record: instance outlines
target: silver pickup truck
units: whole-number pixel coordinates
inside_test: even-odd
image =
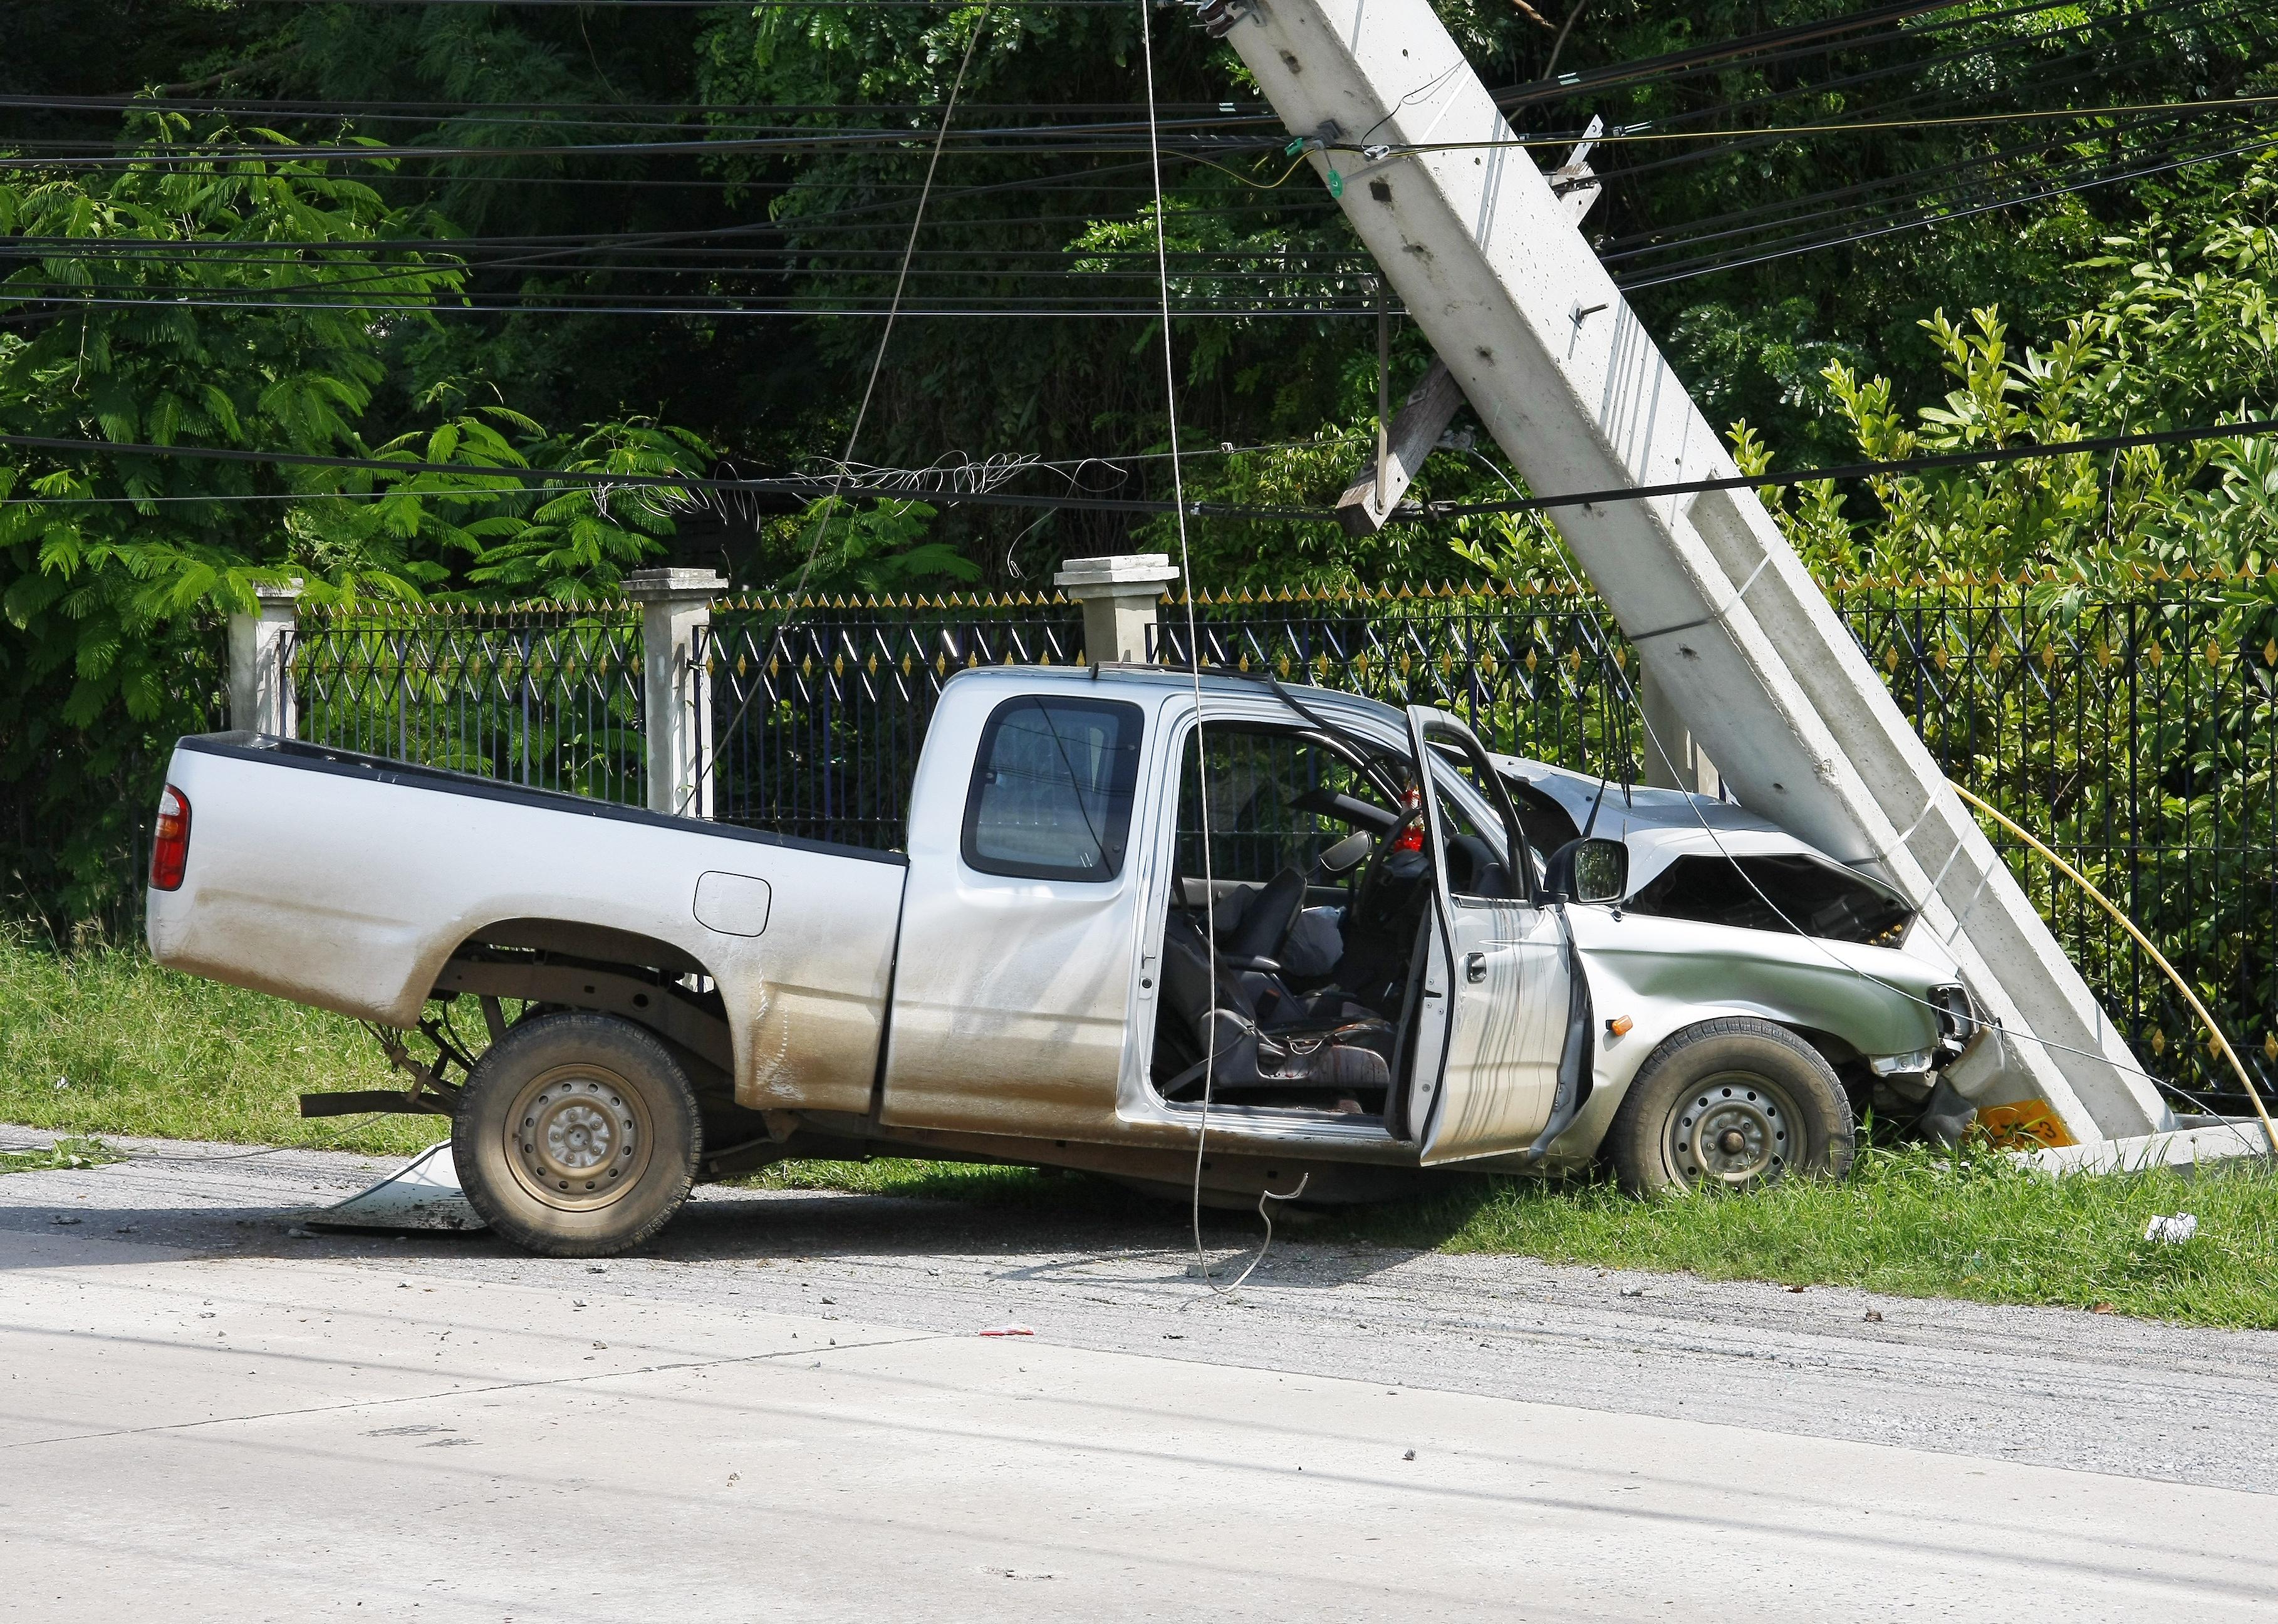
[[[946,685],[915,770],[905,852],[858,849],[623,807],[248,733],[184,738],[172,760],[154,859],[147,936],[159,962],[370,1022],[413,1081],[405,1091],[303,1097],[310,1115],[386,1107],[448,1114],[459,1178],[478,1213],[519,1245],[555,1254],[602,1254],[638,1244],[667,1222],[693,1184],[791,1157],[899,1155],[1064,1166],[1228,1203],[1270,1191],[1329,1202],[1390,1195],[1443,1168],[1575,1168],[1603,1156],[1633,1191],[1844,1170],[1859,1102],[1935,1103],[1936,1074],[1971,1038],[1970,1000],[1902,898],[1730,805],[1607,784],[1488,753],[1454,716],[1248,677],[1112,667],[969,670]]]

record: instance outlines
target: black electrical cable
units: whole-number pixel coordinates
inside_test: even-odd
[[[2278,417],[1872,462],[1806,470],[1541,495],[1485,503],[1430,502],[1395,509],[1397,519],[1430,521],[1593,505],[1726,490],[1779,488],[1830,480],[1909,477],[1950,468],[1990,466],[2138,448],[2265,437],[2278,433]],[[0,445],[110,458],[138,456],[409,474],[452,474],[485,479],[554,482],[570,488],[738,492],[796,495],[829,494],[845,484],[816,479],[722,479],[692,475],[625,474],[464,464],[218,447],[163,445],[0,433]],[[1179,511],[1179,503],[1148,499],[1061,496],[873,486],[860,493],[866,496],[940,504],[1154,514]],[[1335,509],[1196,502],[1185,505],[1189,516],[1334,523]],[[310,491],[311,500],[332,494]]]
[[[1796,54],[1814,55],[1838,47],[1827,43],[1852,32],[1887,22],[1901,22],[1938,11],[1966,10],[1971,0],[1907,0],[1843,17],[1759,32],[1655,56],[1507,88],[1492,93],[1496,103],[1507,112],[1532,103],[1591,95],[1643,83],[1660,83],[1701,73],[1718,71],[1737,57],[1754,66],[1785,60]],[[2000,11],[1972,14],[1913,30],[1914,34],[2001,21],[2014,17],[2072,7],[2077,0],[2030,0]],[[1909,37],[1895,32],[1890,40]]]
[[[1800,81],[1791,86],[1652,118],[1650,126],[1662,130],[1714,116],[1730,117],[1750,109],[1796,101],[1821,100],[1859,85],[1900,74],[1928,74],[1974,58],[2028,50],[2063,35],[2086,33],[2100,20],[2083,19],[2059,24],[2038,34],[2009,35],[1928,57],[1884,64],[1829,79]],[[2036,87],[2077,89],[2082,80],[2068,67],[2077,57],[2109,50],[2114,42],[2090,39],[2030,59],[2025,73],[2005,75],[2000,89],[2012,96]],[[1925,103],[1933,108],[1963,104],[1987,94],[1984,87],[1956,88],[1930,85],[1892,102],[1875,104],[1877,111],[1898,111]],[[2228,0],[2160,0],[2157,4],[2110,20],[2136,25],[2176,11],[2204,11]],[[1686,154],[1631,167],[1624,173],[1695,162],[1716,156],[1713,153]],[[1747,143],[1736,142],[1731,149],[1742,150]]]
[[[1759,226],[1782,226],[1848,213],[1880,203],[1877,194],[1930,187],[1940,182],[1949,187],[1964,183],[1983,171],[2091,144],[2092,138],[2067,135],[1970,156],[1951,157],[1940,163],[1817,192],[1794,195],[1766,203],[1694,218],[1677,226],[1603,239],[1596,245],[1601,263],[1610,264],[1671,246],[1687,246]],[[2176,132],[2152,146],[2170,149],[2192,138],[2190,132]]]
[[[2014,165],[2019,172],[1999,200],[1963,200],[1963,206],[1977,211],[2035,197],[2062,195],[2110,183],[2108,176],[2128,177],[2129,165],[2144,170],[2214,136],[2196,130],[2147,144],[2102,170],[2083,158],[2068,166],[2019,162],[2079,143],[2063,142],[2014,149],[1923,169],[1885,182],[1867,183],[1791,202],[1799,204],[1824,200],[1833,206],[1781,214],[1770,207],[1716,220],[1699,222],[1711,229],[1608,241],[1598,245],[1600,262],[1612,269],[1627,262],[1733,239],[1799,241],[1798,229],[1824,221],[1845,222],[1824,228],[1838,234],[1898,222],[1905,224],[1961,217],[1931,202],[1943,193],[1985,189],[2003,178],[1991,172]],[[2190,152],[2181,161],[2194,162],[2236,155],[2241,149],[2225,148],[2213,153]],[[1713,250],[1662,270],[1685,267],[1723,257]]]
[[[8,301],[10,287],[42,290],[16,302],[65,309],[74,305],[227,310],[345,310],[417,314],[602,314],[642,316],[859,317],[882,313],[860,307],[789,304],[759,306],[719,295],[707,303],[629,303],[614,295],[549,292],[553,303],[531,303],[514,295],[490,295],[503,302],[392,304],[382,301],[333,301],[228,296],[122,298],[88,295],[80,285],[11,283],[0,283],[0,304]],[[1907,230],[1940,225],[2207,162],[2250,155],[2278,144],[2276,138],[2098,175],[1959,209],[1933,210],[1842,234],[1779,243],[1751,253],[1705,259],[1660,272],[1617,279],[1624,291],[1666,285],[1813,251],[1871,241]],[[1144,307],[1043,303],[1031,295],[906,310],[913,317],[943,316],[1130,318],[1147,314]],[[1182,316],[1239,319],[1264,316],[1339,317],[1372,314],[1372,305],[1273,304],[1253,302],[1239,307],[1184,306]],[[1256,272],[1258,280],[1309,280]]]
[[[1810,247],[1834,246],[1846,240],[1862,240],[1869,235],[1881,235],[1892,229],[1902,229],[1908,226],[1919,224],[1934,224],[1943,219],[1954,218],[1951,211],[1935,211],[1902,222],[1897,227],[1884,223],[1869,233],[1856,234],[1850,239],[1838,238],[1782,247],[1780,253],[1806,251]],[[801,274],[810,277],[821,273],[819,268],[811,264],[799,267],[764,267],[745,273],[761,275],[786,274]],[[532,306],[523,303],[500,303],[478,307],[488,311],[546,313],[554,307]],[[1724,267],[1724,264],[1703,261],[1696,268],[1680,271],[1675,275],[1664,274],[1653,279],[1656,282],[1675,280],[1683,275],[1708,274]],[[676,314],[683,312],[659,305],[630,308],[630,313],[661,314]],[[690,314],[715,314],[723,307],[723,300],[715,300],[704,307],[686,310]],[[1249,280],[1269,280],[1280,272],[1250,272],[1242,274]],[[580,303],[576,308],[581,310],[599,309],[597,295]],[[501,268],[495,261],[486,264],[478,264],[470,268],[478,272]],[[1664,251],[1681,243],[1663,243],[1653,245],[1653,251]],[[1250,257],[1238,250],[1227,250],[1227,257],[1238,259]],[[1987,206],[2009,206],[2022,199],[2007,199],[1999,203]],[[2091,180],[2089,184],[2109,184],[2111,177]],[[1230,280],[1234,272],[1215,273],[1219,280]],[[819,221],[806,227],[811,231],[824,228]],[[1225,314],[1243,315],[1253,313],[1246,310],[1232,310]],[[1119,311],[1101,310],[1095,312],[1101,314],[1119,314]],[[1000,300],[997,307],[1000,310],[1007,307],[1005,302]],[[353,251],[355,245],[342,245],[343,251]],[[936,275],[944,273],[929,271],[922,271],[917,273]],[[222,301],[222,303],[242,304],[242,300]],[[551,296],[565,300],[572,295],[556,295]],[[1024,186],[1026,182],[1007,183],[1015,188]],[[751,312],[757,314],[779,313],[774,310]],[[816,313],[812,308],[796,313]],[[1324,310],[1320,313],[1326,314],[1343,312]],[[1093,254],[1082,257],[1099,258],[1100,255]],[[944,220],[945,227],[956,222]],[[2034,10],[2044,8],[2026,7],[2019,10]],[[1794,223],[1792,215],[1786,223]],[[794,313],[787,309],[780,313]],[[183,301],[166,301],[179,304]],[[614,308],[629,309],[621,304]],[[1098,274],[1087,271],[1084,274]],[[749,310],[745,307],[728,307]],[[1263,310],[1254,313],[1270,313]]]
[[[2223,149],[2110,172],[2073,184],[2046,188],[2037,192],[2009,196],[1979,205],[1931,213],[1834,237],[1788,244],[1663,273],[1616,280],[1625,293],[1763,264],[1800,254],[1867,241],[1911,229],[1945,224],[2173,171],[2193,165],[2248,156],[2278,146],[2278,136]]]

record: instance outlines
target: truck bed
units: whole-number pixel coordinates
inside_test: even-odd
[[[180,739],[168,780],[190,803],[189,861],[180,890],[149,892],[148,941],[156,960],[174,968],[390,1026],[411,1026],[452,956],[476,944],[548,946],[712,981],[729,1017],[736,1097],[747,1107],[867,1110],[875,1078],[906,868],[903,855],[776,835],[260,735],[233,732]]]

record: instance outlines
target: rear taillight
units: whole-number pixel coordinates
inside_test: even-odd
[[[149,884],[153,889],[170,892],[179,889],[184,879],[191,828],[191,808],[186,797],[170,784],[163,792],[155,828]]]

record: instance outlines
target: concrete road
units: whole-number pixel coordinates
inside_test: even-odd
[[[210,1161],[219,1147],[143,1146],[182,1160],[0,1179],[0,1528],[12,1613],[38,1619],[1059,1619],[2238,1618],[2278,1616],[2269,1555],[2278,1337],[2178,1331],[2081,1314],[2004,1311],[1313,1245],[1298,1236],[1235,1306],[1202,1295],[1177,1247],[1177,1222],[1083,1205],[1005,1212],[937,1203],[720,1192],[696,1205],[656,1256],[600,1265],[528,1260],[481,1237],[299,1238],[294,1217],[359,1179],[356,1160],[305,1154]],[[982,1337],[1013,1321],[1036,1336]]]

